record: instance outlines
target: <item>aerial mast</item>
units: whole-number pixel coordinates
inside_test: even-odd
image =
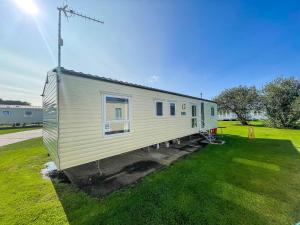
[[[62,72],[61,71],[61,48],[63,45],[63,41],[61,33],[61,17],[63,12],[64,14],[67,19],[72,16],[77,16],[85,19],[91,21],[98,23],[104,24],[104,22],[98,19],[87,16],[77,12],[69,8],[69,7],[66,3],[64,6],[56,8],[58,9],[58,73]]]

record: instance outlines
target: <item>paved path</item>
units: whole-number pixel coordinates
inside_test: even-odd
[[[10,144],[11,144],[23,141],[42,136],[42,129],[37,129],[33,130],[19,132],[6,134],[4,134],[0,135],[0,147],[3,146]]]

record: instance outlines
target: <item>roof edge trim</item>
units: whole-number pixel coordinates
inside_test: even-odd
[[[103,77],[97,76],[98,75],[87,74],[80,72],[75,71],[66,69],[62,67],[61,68],[61,73],[64,74],[75,76],[83,78],[97,80],[121,85],[133,87],[147,90],[159,92],[168,94],[175,95],[183,97],[190,98],[198,100],[207,101],[205,102],[217,103],[214,101],[197,97],[188,95],[160,89],[150,87],[121,81]],[[51,71],[56,73],[58,68],[55,68]]]

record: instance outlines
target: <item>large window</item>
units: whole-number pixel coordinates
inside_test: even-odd
[[[2,111],[3,116],[10,116],[10,111]]]
[[[32,117],[32,111],[25,111],[24,116],[25,117]]]
[[[156,101],[156,116],[163,116],[163,102],[160,101]]]
[[[127,97],[114,96],[106,95],[104,101],[104,108],[105,112],[104,117],[104,131],[105,135],[109,135],[114,134],[130,132],[130,99]]]
[[[174,103],[170,103],[170,114],[171,116],[175,116],[176,114],[176,104]]]
[[[197,126],[197,109],[196,105],[192,105],[192,128],[196,128]]]

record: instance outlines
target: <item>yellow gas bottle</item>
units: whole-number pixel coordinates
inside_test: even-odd
[[[254,128],[252,127],[248,127],[248,138],[250,139],[254,139],[255,137]]]

